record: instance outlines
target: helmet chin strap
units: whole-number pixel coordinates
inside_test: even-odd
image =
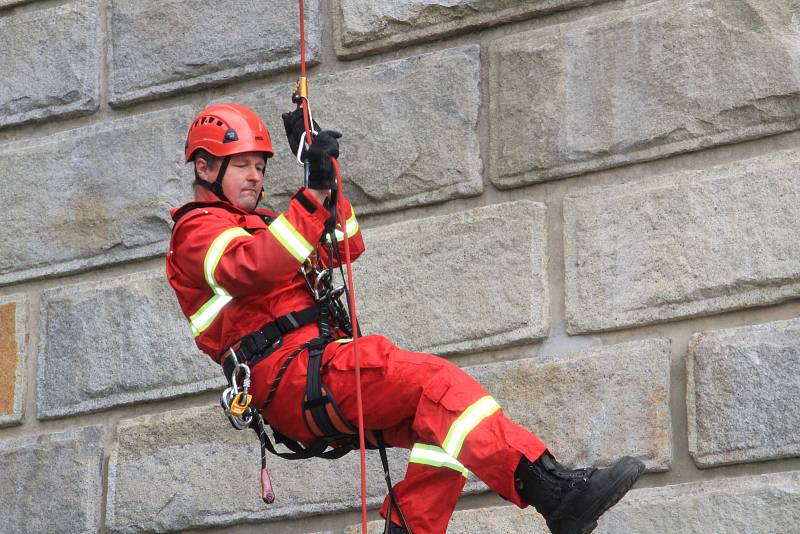
[[[259,193],[258,198],[256,203],[256,207],[266,198],[266,194],[263,185],[263,179],[262,181],[262,187]],[[270,157],[265,155],[265,165],[263,170],[262,171],[262,178],[265,178],[266,172],[266,164],[269,158]]]
[[[196,168],[195,171],[195,183],[209,190],[217,196],[223,201],[230,202],[225,196],[222,189],[222,181],[230,161],[230,157],[226,155],[223,159],[218,173],[215,182],[211,183],[199,177]]]

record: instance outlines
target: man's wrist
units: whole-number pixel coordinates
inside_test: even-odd
[[[325,199],[329,196],[330,190],[307,189],[307,192],[317,200],[320,204],[324,204]]]

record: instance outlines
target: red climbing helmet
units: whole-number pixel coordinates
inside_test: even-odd
[[[200,113],[192,123],[189,129],[185,147],[185,162],[191,161],[197,149],[203,149],[217,157],[223,157],[248,152],[266,152],[267,158],[272,157],[273,151],[268,130],[258,115],[248,108],[238,104],[217,104],[209,107]]]

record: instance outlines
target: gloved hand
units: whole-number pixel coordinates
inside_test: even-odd
[[[303,112],[302,108],[299,107],[291,112],[283,113],[282,117],[288,141],[293,154],[296,155],[299,147],[301,137],[305,130],[304,127]],[[319,131],[321,127],[313,120],[313,131]]]
[[[327,130],[319,133],[314,140],[307,152],[306,156],[309,166],[309,172],[308,185],[309,189],[337,189],[335,170],[331,161],[331,157],[338,158],[339,154],[339,144],[337,139],[341,138],[342,134],[336,131]]]

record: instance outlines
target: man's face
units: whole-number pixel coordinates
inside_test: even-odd
[[[230,162],[222,182],[223,193],[231,203],[247,212],[252,212],[256,207],[263,184],[263,174],[266,163],[263,152],[249,152],[230,156]],[[215,180],[221,164],[221,160],[210,166],[205,165],[204,161],[198,160],[197,172],[200,177],[212,184]]]

